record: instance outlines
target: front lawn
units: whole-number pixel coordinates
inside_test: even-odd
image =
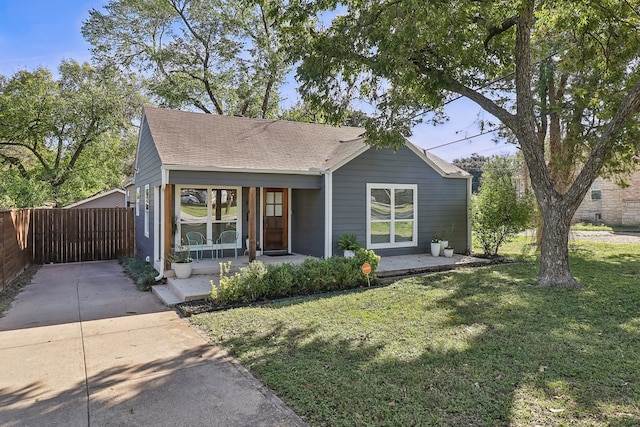
[[[313,426],[427,426],[562,425],[573,426],[632,426],[640,424],[640,245],[610,245],[595,243],[572,244],[572,272],[588,287],[576,290],[541,289],[533,285],[536,274],[535,261],[448,272],[402,280],[386,287],[321,298],[311,298],[277,304],[195,316],[191,319],[211,336],[212,341],[229,349],[245,366]],[[521,259],[535,260],[535,253],[522,238],[504,248]]]

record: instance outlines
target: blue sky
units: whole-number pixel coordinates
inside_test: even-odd
[[[79,62],[90,61],[90,45],[82,38],[81,29],[83,22],[92,8],[99,9],[108,2],[104,0],[0,0],[0,74],[8,77],[22,69],[32,70],[40,66],[47,68],[55,72],[62,59],[73,59]],[[435,147],[479,133],[478,116],[488,120],[490,116],[470,101],[462,99],[448,105],[446,110],[451,119],[442,125],[423,124],[415,127],[410,141],[423,148]],[[476,153],[486,156],[514,152],[514,146],[492,143],[491,134],[459,142],[432,150],[433,153],[449,161]],[[285,108],[295,104],[295,82],[290,79],[283,94],[286,98],[282,104]]]

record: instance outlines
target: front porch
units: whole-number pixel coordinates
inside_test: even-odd
[[[164,304],[171,307],[181,302],[199,299],[207,297],[212,290],[211,280],[218,280],[221,262],[232,262],[232,272],[237,272],[240,268],[249,265],[248,256],[238,256],[238,258],[205,259],[193,262],[192,276],[186,279],[178,279],[174,277],[167,277],[167,285],[154,285],[151,290]],[[389,281],[404,275],[416,274],[488,264],[490,260],[457,254],[450,258],[442,257],[434,257],[428,254],[418,254],[414,255],[392,256],[382,258],[376,274],[378,278],[384,281]],[[308,257],[304,255],[291,254],[282,256],[275,256],[263,255],[257,258],[266,264],[281,264],[285,263],[300,264]]]

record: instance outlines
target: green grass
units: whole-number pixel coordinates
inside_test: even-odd
[[[640,232],[640,227],[626,226],[615,225],[611,226],[602,224],[578,223],[571,226],[571,229],[577,231],[606,231],[629,232]]]
[[[482,426],[508,425],[513,426],[629,426],[640,425],[640,287],[640,245],[572,244],[572,273],[588,287],[570,290],[539,289],[536,285],[536,251],[521,238],[505,246],[502,252],[524,262],[448,272],[402,280],[386,287],[324,298],[309,298],[293,302],[194,316],[193,322],[207,332],[213,341],[229,349],[243,364],[313,426],[465,425]]]

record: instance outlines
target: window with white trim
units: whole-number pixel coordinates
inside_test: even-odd
[[[216,242],[223,231],[230,230],[241,230],[240,218],[241,196],[241,187],[236,187],[197,186],[199,187],[178,187],[176,193],[177,228],[175,245],[183,245],[188,243],[187,232],[200,232],[210,244]]]
[[[149,221],[150,205],[149,207],[150,200],[149,189],[149,185],[147,184],[144,189],[145,212],[144,215],[144,233],[145,237],[149,237]]]
[[[367,247],[372,249],[417,246],[417,184],[367,184]]]

